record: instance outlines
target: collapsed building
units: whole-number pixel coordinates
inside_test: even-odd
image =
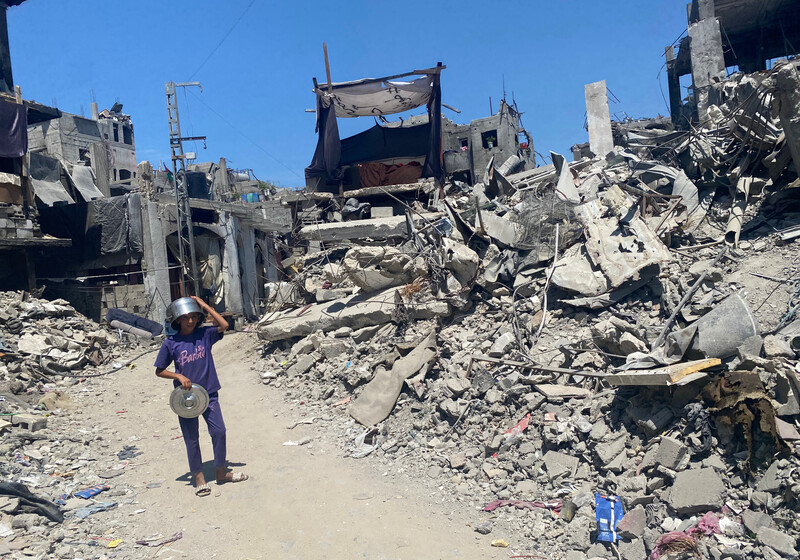
[[[403,203],[438,196],[436,185],[442,185],[446,176],[467,186],[483,179],[491,162],[508,171],[519,171],[536,167],[531,137],[521,124],[519,110],[503,99],[496,114],[462,125],[456,124],[442,115],[441,73],[446,67],[440,64],[435,67],[379,78],[321,85],[314,79],[318,140],[312,162],[306,169],[306,196],[300,209],[300,224],[305,225],[367,217],[381,221],[394,219],[403,214]],[[347,138],[340,139],[337,119],[372,116],[380,120],[370,129]],[[391,123],[386,117],[424,106],[428,109],[425,115],[407,117]]]
[[[480,510],[476,532],[512,535],[535,556],[576,559],[796,558],[800,488],[800,384],[799,155],[800,74],[796,55],[763,69],[740,60],[739,72],[707,79],[704,28],[722,29],[731,21],[730,41],[766,31],[798,14],[797,3],[698,1],[690,5],[689,38],[675,60],[690,60],[694,84],[687,104],[677,97],[671,117],[612,123],[603,81],[585,88],[589,141],[572,162],[555,153],[550,164],[529,168],[515,109],[502,103],[497,122],[452,132],[458,144],[447,144],[437,72],[428,73],[403,94],[430,111],[413,126],[384,123],[350,145],[333,133],[344,90],[365,85],[370,95],[384,96],[398,78],[316,87],[319,140],[304,192],[273,192],[267,201],[248,202],[257,184],[228,170],[225,162],[188,166],[192,223],[209,232],[206,295],[213,297],[223,268],[224,300],[247,275],[264,285],[258,332],[265,345],[260,377],[327,416],[340,412],[352,419],[343,448],[355,458],[398,464]],[[168,237],[176,228],[170,174],[141,163],[137,171],[139,201],[118,210],[129,222],[140,207],[142,233],[125,232],[123,255],[139,255],[130,245],[141,234],[143,258],[132,264],[149,294],[172,291],[171,271],[184,269],[168,245],[143,241]],[[232,256],[277,231],[285,234],[262,260],[275,263],[275,271],[250,274],[252,260]],[[761,61],[792,53],[793,36],[779,25],[784,49],[762,37]],[[395,135],[415,135],[408,150],[369,154],[355,150],[391,146]],[[488,133],[509,123],[502,159]],[[394,184],[388,175],[414,161],[417,168]],[[215,256],[214,237],[225,234],[225,256]],[[744,9],[756,9],[756,17],[726,19]],[[667,65],[674,78],[686,69],[677,62]]]
[[[688,34],[676,58],[689,61],[694,82],[687,102],[674,103],[671,117],[611,122],[605,82],[585,86],[589,143],[575,148],[575,162],[553,153],[551,164],[523,170],[487,163],[486,173],[470,186],[443,173],[407,189],[385,185],[374,190],[391,200],[392,211],[375,220],[369,191],[338,190],[340,212],[301,225],[287,278],[257,326],[268,356],[261,379],[286,391],[289,398],[317,399],[320,411],[344,408],[355,425],[344,445],[352,458],[370,457],[381,465],[399,462],[416,475],[430,477],[461,501],[485,505],[475,531],[528,537],[529,551],[558,558],[795,558],[800,490],[796,477],[800,436],[800,351],[799,188],[800,63],[789,33],[766,39],[770,29],[800,15],[797,3],[716,2],[701,1],[690,5]],[[726,59],[742,39],[761,33],[756,62],[740,49],[739,71],[725,75]],[[709,80],[709,37],[730,25],[724,49],[716,41],[719,68]],[[309,198],[319,209],[338,198],[335,187],[325,197]],[[687,68],[670,59],[671,80]],[[789,55],[766,69],[766,60]]]

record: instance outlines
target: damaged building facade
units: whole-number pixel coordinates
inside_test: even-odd
[[[294,235],[296,250],[285,282],[294,288],[291,298],[278,293],[257,326],[268,356],[261,381],[317,401],[320,414],[341,406],[360,427],[344,447],[352,458],[375,457],[378,465],[401,463],[421,477],[432,477],[444,494],[484,505],[474,530],[482,534],[507,535],[534,556],[583,559],[797,558],[800,449],[800,341],[798,141],[800,66],[789,32],[780,52],[770,50],[779,40],[761,38],[758,67],[740,59],[739,72],[708,74],[708,36],[698,36],[699,28],[730,24],[728,41],[767,32],[778,18],[788,23],[800,13],[797,2],[699,2],[690,5],[689,40],[679,54],[692,62],[692,96],[671,117],[611,122],[605,81],[585,85],[589,143],[575,150],[575,162],[551,152],[552,163],[531,169],[504,168],[496,160],[473,186],[432,174],[425,185],[346,189],[306,194],[321,209],[338,197],[345,206],[304,223]]]
[[[730,25],[729,39],[767,31],[774,17],[790,22],[798,2],[699,1],[690,5],[687,51],[694,81],[691,98],[667,118],[611,122],[604,80],[585,85],[588,144],[576,150],[575,162],[551,152],[551,164],[528,168],[516,109],[502,102],[498,114],[459,129],[441,117],[440,67],[377,80],[316,85],[318,142],[304,191],[265,191],[249,173],[228,169],[226,162],[187,165],[188,198],[203,296],[223,310],[259,317],[256,327],[262,345],[250,369],[263,383],[277,388],[289,404],[311,436],[286,443],[298,447],[325,436],[348,457],[407,472],[436,496],[475,516],[470,526],[497,547],[514,547],[512,556],[580,560],[793,559],[800,534],[800,180],[800,61],[791,50],[795,36],[783,33],[786,58],[763,68],[740,61],[739,72],[708,74],[706,49]],[[48,296],[61,288],[120,289],[134,285],[143,308],[127,308],[160,321],[164,302],[180,294],[178,278],[188,266],[179,260],[174,178],[142,161],[137,167],[138,193],[95,196],[57,156],[54,171],[32,179],[43,224],[78,224],[62,236],[74,240],[72,256],[58,279],[42,278]],[[361,111],[389,115],[412,106],[428,108],[428,116],[409,126],[382,123],[355,137],[339,139],[337,118]],[[72,200],[43,203],[39,181],[57,183]],[[38,367],[30,335],[19,351],[30,370]],[[772,57],[773,40],[762,39],[759,57]],[[739,31],[727,15],[750,14]],[[450,152],[466,160],[447,167]],[[49,314],[68,313],[62,306],[51,306]],[[60,492],[69,481],[54,481]]]
[[[40,282],[51,296],[64,298],[89,317],[99,321],[110,309],[117,308],[163,323],[167,303],[181,296],[179,276],[183,269],[179,257],[173,185],[163,172],[161,185],[156,187],[157,175],[147,161],[137,167],[137,187],[134,192],[72,203],[59,203],[39,208],[44,230],[56,237],[72,239],[77,250],[48,256],[37,266]],[[190,200],[201,280],[201,294],[221,312],[251,318],[259,315],[266,282],[278,278],[274,233],[290,231],[290,212],[278,202],[224,202],[212,197],[205,172],[192,180],[201,185]]]
[[[99,321],[109,309],[121,309],[163,323],[166,304],[180,295],[179,273],[189,263],[180,263],[175,249],[176,219],[173,178],[144,162],[137,164],[133,122],[118,103],[101,112],[93,101],[91,119],[22,99],[20,88],[14,86],[6,23],[6,10],[25,1],[17,0],[0,4],[0,68],[2,72],[0,103],[3,145],[0,154],[0,253],[3,264],[0,279],[3,289],[24,289],[66,299],[85,315]],[[291,212],[278,201],[260,201],[258,184],[227,168],[222,159],[219,165],[205,164],[205,170],[194,170],[191,206],[195,219],[203,280],[202,293],[222,312],[249,318],[257,318],[266,292],[265,283],[277,279],[279,256],[275,249],[275,233],[291,230]]]

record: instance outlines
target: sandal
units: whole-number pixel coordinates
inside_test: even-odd
[[[232,483],[242,482],[248,480],[249,476],[242,472],[232,472],[226,473],[226,477],[223,481],[218,480],[216,484],[223,484],[227,482],[234,482]],[[227,476],[227,473],[231,475],[229,479]]]
[[[197,487],[195,491],[195,495],[199,497],[203,497],[207,496],[211,494],[211,489],[207,482],[206,483],[202,485]]]

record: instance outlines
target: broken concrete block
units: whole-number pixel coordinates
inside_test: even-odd
[[[407,237],[406,217],[404,215],[385,218],[379,218],[315,224],[302,227],[299,232],[299,238],[326,242],[359,239],[373,239],[398,238]],[[439,219],[442,214],[430,214],[424,217],[416,215],[413,218],[418,228],[425,224]]]
[[[490,211],[480,211],[476,213],[476,229],[483,229],[487,235],[497,242],[502,246],[517,248],[523,248],[518,246],[524,235],[522,226],[503,217],[497,215]]]
[[[709,468],[685,470],[677,474],[669,494],[668,504],[679,514],[689,514],[704,511],[719,509],[722,505],[725,492],[725,485],[715,471]]]
[[[643,475],[620,478],[617,488],[618,495],[623,498],[625,503],[630,507],[639,499],[645,496],[647,491],[647,477]],[[626,456],[623,452],[620,456]]]
[[[351,336],[354,341],[358,343],[364,342],[371,339],[380,329],[382,325],[375,325],[373,326],[363,327],[363,328],[353,331]]]
[[[632,279],[645,268],[672,260],[670,252],[656,234],[652,232],[643,220],[637,216],[629,218],[629,212],[632,202],[618,186],[614,185],[603,192],[602,198],[575,207],[576,216],[584,226],[586,241],[584,246],[592,264],[601,270],[607,279],[610,288],[615,288]],[[620,220],[625,220],[625,227],[620,226]]]
[[[456,242],[448,238],[443,238],[442,243],[442,249],[444,253],[444,265],[446,269],[451,271],[456,279],[462,286],[466,286],[475,281],[479,269],[480,259],[477,253],[465,245]]]
[[[322,271],[324,275],[326,280],[334,284],[341,282],[346,277],[346,273],[344,269],[341,264],[335,263],[327,263],[322,267]]]
[[[344,339],[324,339],[321,343],[318,349],[325,357],[326,359],[330,359],[346,353],[352,346]]]
[[[599,269],[593,265],[582,245],[578,244],[568,249],[558,261],[552,276],[552,283],[563,289],[589,296],[595,296],[607,292],[610,288],[607,279]]]
[[[688,447],[678,440],[673,438],[663,437],[660,442],[654,457],[654,464],[662,466],[672,470],[677,470],[689,456],[689,451]]]
[[[449,378],[445,381],[445,385],[456,397],[460,396],[471,388],[471,384],[469,380],[461,377],[455,378]]]
[[[286,372],[288,377],[292,377],[305,374],[319,361],[320,357],[319,355],[315,353],[304,355],[299,358],[296,363],[289,367]]]
[[[513,371],[504,377],[499,381],[499,385],[502,390],[507,391],[511,389],[518,384],[522,376],[518,371]]]
[[[782,556],[786,558],[793,558],[797,556],[796,545],[796,539],[780,531],[767,527],[760,527],[756,533],[757,541],[761,544],[769,547]]]
[[[450,468],[455,469],[459,469],[463,468],[466,464],[466,455],[463,453],[457,453],[449,456],[448,459]]]
[[[551,480],[563,476],[570,478],[574,477],[579,462],[578,458],[558,452],[550,450],[543,456],[543,461],[548,474]]]
[[[771,495],[767,492],[757,491],[753,491],[750,497],[750,502],[752,507],[759,510],[764,509],[770,509],[772,505],[772,500]]]
[[[290,351],[292,355],[298,356],[307,354],[311,352],[318,346],[318,342],[316,339],[316,333],[311,335],[310,335],[303,338],[293,345]]]
[[[602,465],[606,465],[618,456],[626,447],[626,437],[620,437],[610,442],[600,444],[595,447],[595,451]]]
[[[352,290],[338,289],[324,289],[320,288],[315,291],[315,300],[319,303],[330,301],[332,301],[346,297],[352,292]]]
[[[618,544],[619,553],[622,560],[640,560],[647,558],[647,554],[643,539],[636,539],[632,541],[620,541]]]
[[[779,460],[775,460],[770,466],[756,486],[756,491],[767,492],[777,492],[781,487],[781,481],[779,477]]]
[[[12,425],[33,432],[43,429],[47,427],[47,417],[33,415],[31,414],[16,414],[10,417]]]
[[[564,543],[567,547],[578,550],[583,551],[588,549],[591,543],[590,534],[593,523],[589,518],[583,515],[576,515],[572,522],[565,527],[565,534]]]
[[[624,332],[620,337],[618,342],[621,355],[626,355],[636,352],[648,353],[649,349],[645,343],[629,332]]]
[[[495,340],[488,352],[489,357],[501,357],[506,356],[510,349],[516,342],[516,338],[512,332],[506,332]]]
[[[301,315],[297,309],[276,313],[268,313],[259,321],[258,330],[260,339],[273,341],[308,335],[318,330],[328,332],[344,326],[356,329],[389,323],[393,319],[396,306],[396,289],[391,288],[385,291],[372,295],[359,294],[330,303],[315,304],[301,310]],[[409,309],[414,319],[422,319],[450,315],[451,309],[447,302],[438,300],[414,302]]]
[[[353,333],[353,329],[349,327],[341,327],[333,332],[334,338],[346,338],[350,337]]]
[[[455,419],[460,417],[466,408],[467,403],[465,402],[452,399],[444,399],[438,403],[438,408],[446,415]]]
[[[761,527],[771,527],[773,523],[771,518],[768,514],[747,509],[742,512],[742,521],[746,529],[752,534],[756,534]]]
[[[365,426],[372,426],[388,417],[392,410],[402,389],[405,380],[427,368],[429,363],[436,357],[437,351],[435,330],[424,339],[407,355],[395,361],[390,371],[378,366],[374,377],[354,401],[349,410],[350,415],[357,421]]]
[[[370,209],[370,217],[374,219],[379,218],[388,218],[393,217],[394,213],[393,207],[389,206],[372,206]]]
[[[647,525],[647,519],[646,512],[643,506],[639,505],[627,512],[619,522],[616,529],[618,534],[625,539],[629,539],[638,538],[642,536]]]
[[[780,357],[792,359],[795,359],[795,354],[788,341],[784,337],[775,335],[768,335],[763,338],[763,350],[766,358],[776,358]]]
[[[485,401],[490,405],[497,403],[502,402],[503,398],[503,392],[497,389],[493,388],[486,391],[485,397]]]
[[[549,384],[538,384],[533,387],[552,402],[560,402],[565,399],[578,398],[586,398],[590,396],[591,392],[587,389],[577,387]]]
[[[423,263],[394,247],[374,246],[356,246],[348,251],[343,260],[343,266],[349,279],[366,293],[378,291],[391,287],[411,283],[418,277],[426,275],[426,270]]]

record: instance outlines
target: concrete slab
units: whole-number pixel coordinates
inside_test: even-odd
[[[680,515],[717,510],[722,506],[725,493],[725,485],[715,471],[709,468],[687,470],[677,474],[671,490],[668,501],[669,505]]]
[[[606,80],[596,82],[585,85],[585,96],[590,148],[596,156],[604,157],[613,150],[613,137],[611,127]]]
[[[314,304],[303,308],[267,314],[258,323],[259,337],[264,340],[281,340],[308,335],[320,330],[327,332],[346,326],[355,329],[389,323],[393,318],[397,304],[395,298],[396,288],[391,288],[373,295],[358,294],[329,303]],[[448,303],[437,300],[433,300],[413,305],[408,304],[408,309],[416,320],[448,315],[452,312]]]

